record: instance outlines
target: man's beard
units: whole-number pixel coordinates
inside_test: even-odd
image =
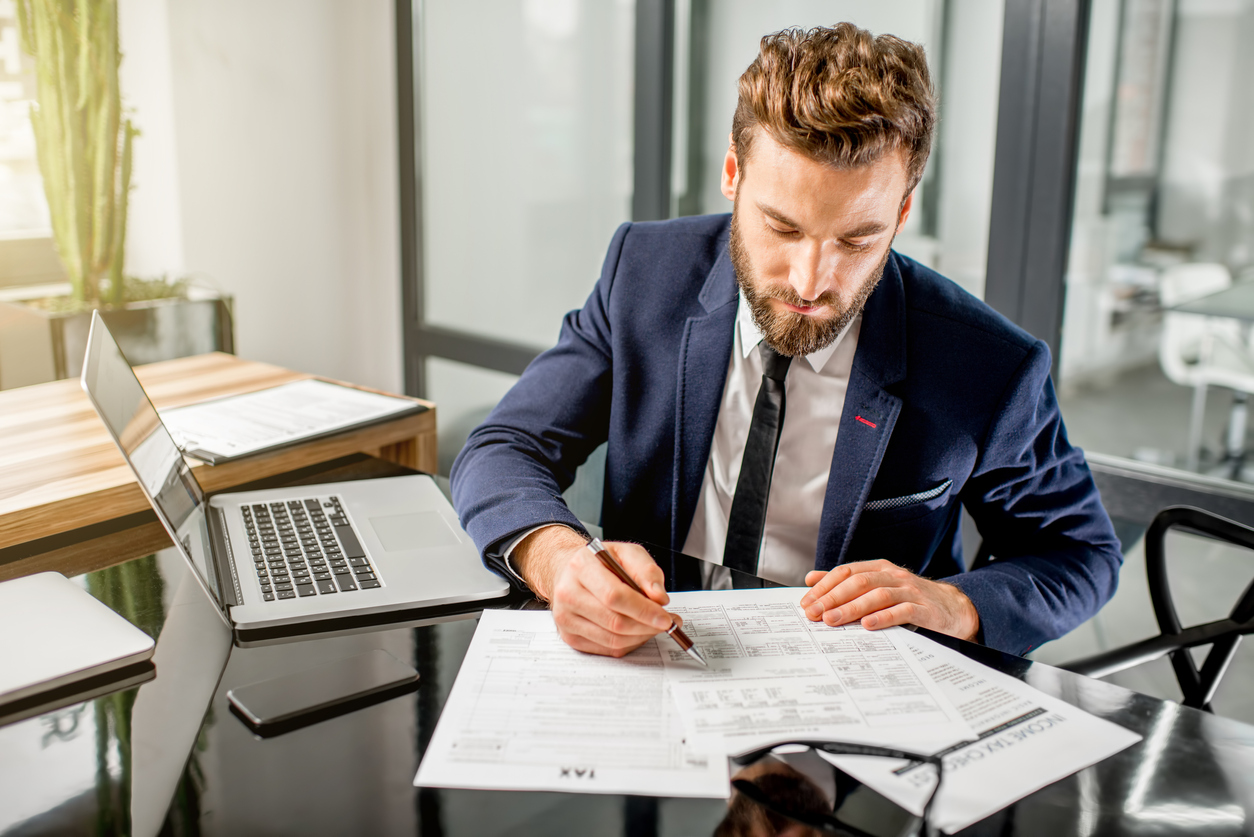
[[[891,248],[891,242],[879,264],[862,285],[858,288],[848,306],[842,307],[839,297],[832,291],[825,292],[814,300],[804,300],[789,286],[768,289],[760,286],[739,232],[738,211],[734,211],[730,228],[729,252],[738,285],[755,323],[767,344],[781,354],[792,357],[808,355],[832,344],[846,327],[862,310],[883,274]],[[771,298],[799,307],[827,305],[835,312],[826,318],[775,309],[770,303]]]

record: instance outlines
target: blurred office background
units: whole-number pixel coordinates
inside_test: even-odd
[[[623,221],[730,210],[717,185],[740,73],[753,58],[759,35],[790,25],[809,26],[846,19],[925,44],[940,96],[942,118],[935,149],[899,250],[938,269],[975,295],[984,297],[989,267],[999,102],[1004,75],[1002,44],[1006,5],[978,0],[731,2],[691,0],[658,3],[510,0],[473,6],[436,0],[414,6],[414,101],[418,296],[408,382],[441,403],[441,466],[447,468],[467,434],[512,382],[529,357],[552,343],[563,312],[583,304],[615,225]],[[1245,277],[1254,257],[1254,147],[1247,140],[1254,113],[1245,37],[1254,33],[1254,5],[1244,0],[1095,0],[1075,5],[1081,18],[1071,96],[1074,142],[1057,174],[1068,183],[1060,230],[1038,247],[1062,247],[1049,283],[1057,286],[1058,311],[1038,322],[1007,307],[1031,308],[1031,290],[1004,291],[987,299],[1052,345],[1057,381],[1074,440],[1089,449],[1238,479],[1242,463],[1226,455],[1235,389],[1207,387],[1193,450],[1189,446],[1195,382],[1176,368],[1194,364],[1198,347],[1164,324],[1191,318],[1164,309]],[[1210,321],[1215,331],[1247,338],[1239,324]],[[1028,261],[1049,262],[1030,242],[1015,255]],[[994,281],[1006,282],[1004,252],[994,265]],[[667,27],[658,22],[654,5],[672,13]],[[1237,371],[1254,384],[1254,364]],[[654,95],[644,104],[633,98],[646,88]],[[1192,318],[1185,337],[1203,327]]]
[[[143,277],[184,276],[235,295],[236,349],[241,356],[393,390],[402,387],[395,72],[392,4],[388,2],[230,2],[119,0],[122,104],[142,134],[135,140],[126,272]],[[54,252],[27,110],[34,91],[30,57],[21,51],[12,0],[0,0],[0,289],[65,280]]]
[[[1248,328],[1239,318],[1190,318],[1168,309],[1247,278],[1254,260],[1254,52],[1254,3],[1249,0],[641,0],[180,0],[121,0],[122,90],[138,129],[127,266],[135,275],[188,275],[235,295],[236,350],[244,357],[430,398],[438,403],[441,469],[536,353],[554,343],[563,313],[584,303],[613,230],[622,222],[731,210],[716,188],[739,77],[767,31],[847,20],[925,44],[940,97],[942,117],[934,151],[899,250],[936,268],[1050,343],[1069,434],[1087,450],[1243,480],[1243,392],[1254,390]],[[63,280],[51,243],[26,109],[34,88],[14,30],[14,3],[0,0],[0,289]],[[1104,643],[1154,632],[1132,543],[1121,596],[1105,616],[1114,628],[1087,628],[1044,658],[1076,656]],[[1231,600],[1235,556],[1197,545],[1198,605]],[[1223,385],[1195,387],[1216,341],[1230,347]],[[571,496],[581,512],[594,518],[598,485],[592,478]],[[1191,415],[1202,415],[1190,445]]]
[[[1002,21],[999,3],[917,0],[892,4],[822,0],[772,3],[687,0],[639,6],[629,0],[502,0],[490,3],[423,2],[416,28],[416,119],[422,175],[423,328],[415,377],[441,406],[441,466],[448,467],[466,435],[516,379],[519,364],[554,341],[563,313],[584,303],[613,231],[623,221],[731,211],[719,188],[719,172],[727,147],[738,76],[755,57],[760,36],[793,24],[807,27],[849,18],[876,32],[889,32],[926,44],[946,105],[937,150],[898,248],[939,268],[978,296],[983,289],[993,168]],[[475,49],[448,33],[474,33]],[[648,93],[644,115],[635,96]]]

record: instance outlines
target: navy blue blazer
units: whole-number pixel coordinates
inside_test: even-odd
[[[1123,556],[1081,451],[1069,444],[1054,395],[1047,347],[936,272],[893,252],[879,284],[867,301],[822,511],[814,567],[823,571],[845,562],[884,558],[932,578],[945,578],[967,593],[980,615],[984,643],[1019,655],[1068,631],[1096,612],[1114,592]],[[601,277],[583,308],[566,315],[557,345],[537,358],[480,427],[472,433],[451,472],[454,502],[463,524],[491,566],[500,569],[499,547],[522,531],[552,521],[583,529],[561,498],[578,466],[608,439],[601,523],[607,538],[650,542],[681,550],[696,509],[733,345],[738,292],[727,250],[729,215],[622,225],[610,244]],[[961,505],[969,511],[996,560],[985,568],[964,573],[960,533]]]

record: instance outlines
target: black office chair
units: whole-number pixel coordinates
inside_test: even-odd
[[[1167,572],[1165,543],[1167,532],[1174,528],[1195,533],[1254,550],[1254,529],[1204,510],[1187,506],[1173,506],[1163,510],[1154,517],[1145,538],[1145,558],[1151,599],[1161,634],[1157,636],[1066,664],[1062,668],[1092,677],[1103,677],[1168,655],[1187,706],[1212,711],[1211,701],[1242,637],[1254,631],[1254,580],[1248,585],[1227,618],[1185,628],[1181,625],[1172,596]],[[1206,645],[1212,646],[1199,670],[1189,649]]]
[[[1143,536],[1158,512],[1171,506],[1183,505],[1194,507],[1254,527],[1254,485],[1195,474],[1177,469],[1098,453],[1087,453],[1087,458],[1091,473],[1125,552]],[[969,568],[974,569],[987,565],[993,558],[986,545],[979,543]],[[964,543],[974,546],[977,536],[973,522],[964,519]]]
[[[1241,636],[1248,632],[1254,608],[1254,594],[1248,588],[1227,620],[1181,629],[1166,576],[1164,541],[1168,529],[1177,528],[1191,530],[1254,550],[1254,486],[1198,475],[1173,468],[1090,452],[1087,456],[1092,475],[1126,554],[1145,534],[1145,558],[1152,601],[1161,635],[1066,663],[1060,667],[1099,678],[1170,654],[1187,705],[1209,708],[1210,701]],[[1194,665],[1187,649],[1213,643],[1217,643],[1200,670]],[[971,566],[975,569],[995,559],[982,543]]]

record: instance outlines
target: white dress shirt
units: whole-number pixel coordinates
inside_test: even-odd
[[[803,586],[805,574],[814,569],[819,527],[835,445],[862,320],[860,313],[831,346],[791,362],[786,379],[784,420],[772,478],[758,569],[759,576],[791,585]],[[721,565],[732,504],[754,406],[762,377],[762,362],[757,347],[762,338],[742,297],[738,304],[734,344],[709,456],[693,521],[682,552]]]

